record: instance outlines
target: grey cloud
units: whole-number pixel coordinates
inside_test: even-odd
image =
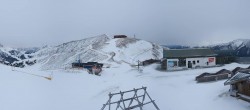
[[[55,45],[72,40],[80,39],[97,35],[104,34],[112,35],[117,34],[125,34],[129,36],[137,35],[136,37],[161,44],[173,44],[196,45],[210,44],[224,42],[240,38],[249,38],[250,30],[250,13],[249,0],[5,0],[0,2],[0,43],[16,47],[21,46],[41,46],[46,44],[51,45]]]

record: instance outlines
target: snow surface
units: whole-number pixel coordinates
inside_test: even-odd
[[[154,99],[161,110],[250,110],[250,104],[244,101],[232,97],[228,94],[229,86],[224,86],[223,84],[225,80],[207,83],[196,83],[194,80],[196,76],[204,72],[214,72],[223,68],[231,70],[238,66],[243,67],[247,67],[250,65],[245,65],[233,63],[222,67],[199,69],[171,72],[161,72],[154,69],[159,65],[151,65],[144,68],[142,73],[139,72],[134,68],[124,63],[112,68],[105,68],[101,76],[90,75],[85,70],[69,69],[65,70],[61,69],[50,71],[41,71],[40,68],[41,64],[36,64],[36,65],[24,68],[14,68],[0,64],[0,85],[1,89],[0,96],[0,110],[99,110],[108,99],[108,92],[116,92],[138,88],[144,86],[148,86],[148,92],[153,99]],[[48,76],[53,72],[53,80],[50,81],[44,78],[31,75],[25,73],[30,73],[38,75]],[[152,105],[144,107],[144,110],[153,110]]]

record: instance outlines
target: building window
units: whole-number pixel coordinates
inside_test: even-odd
[[[178,62],[176,61],[168,61],[168,67],[177,67],[178,66]]]
[[[180,58],[178,63],[180,64],[177,64],[181,67],[185,67],[186,65],[186,59],[184,59]]]
[[[196,63],[194,60],[193,62],[194,66]]]
[[[199,63],[199,60],[197,60],[197,63]]]

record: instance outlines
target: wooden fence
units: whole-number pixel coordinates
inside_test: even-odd
[[[153,104],[153,105],[156,110],[160,110],[153,99],[150,97],[146,89],[148,88],[146,87],[141,87],[143,88],[139,88],[127,91],[121,91],[117,93],[109,93],[109,98],[107,102],[105,103],[101,109],[102,110],[129,110],[133,109],[138,108],[141,110],[143,110],[143,106],[149,104]],[[118,100],[112,101],[113,97],[114,97],[117,96],[119,97]],[[126,94],[132,94],[132,96],[130,97],[125,97]],[[141,93],[143,94],[139,94],[139,92]],[[147,98],[147,102],[146,100]]]

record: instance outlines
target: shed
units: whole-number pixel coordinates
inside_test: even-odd
[[[114,35],[114,38],[127,38],[127,36],[125,35]]]
[[[232,70],[232,76],[233,76],[239,72],[244,72],[242,73],[250,72],[250,66],[247,68],[236,67],[236,68]]]
[[[250,74],[249,72],[239,72],[233,76],[224,83],[224,85],[230,85],[230,95],[236,97],[238,97],[245,100],[250,101]]]
[[[207,82],[220,80],[229,78],[231,76],[232,72],[228,70],[224,69],[221,70],[215,73],[208,73],[206,72],[198,76],[197,76],[195,80],[198,82]]]
[[[142,61],[142,65],[144,66],[149,65],[155,63],[160,63],[160,60],[152,59],[147,59],[149,60]]]
[[[102,63],[94,62],[89,62],[85,63],[75,62],[76,63],[72,63],[72,68],[83,68],[88,69],[93,67],[94,66],[103,67],[103,64]]]

